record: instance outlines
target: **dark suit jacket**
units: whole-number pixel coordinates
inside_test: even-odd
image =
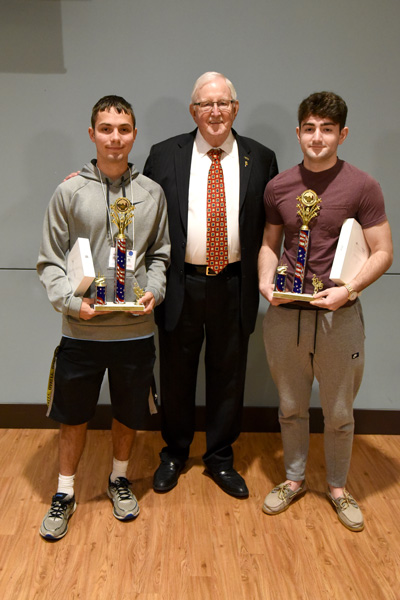
[[[189,181],[192,152],[197,129],[192,132],[171,138],[152,147],[144,168],[144,174],[161,185],[166,195],[171,243],[171,263],[167,276],[167,288],[165,300],[156,310],[156,323],[171,332],[176,326],[182,309],[184,297],[184,268],[187,234]],[[269,180],[279,172],[274,152],[252,139],[239,136],[232,130],[238,143],[240,174],[240,190],[239,223],[241,250],[241,319],[243,330],[248,335],[254,330],[259,301],[257,263],[258,253],[261,245],[265,218],[263,199],[264,189]],[[224,306],[216,308],[224,311]]]

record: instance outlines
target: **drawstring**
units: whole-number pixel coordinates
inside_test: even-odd
[[[318,326],[318,310],[315,310],[315,316],[314,337],[314,355],[316,351],[317,330]],[[301,321],[301,317],[302,311],[300,308],[298,311],[298,320],[297,341],[297,346],[299,346],[300,339]]]
[[[318,317],[318,310],[316,310],[315,313],[315,322],[314,339],[314,355],[316,351],[316,341],[317,335]]]
[[[110,202],[110,183],[108,179],[109,178],[105,178],[106,188],[106,193],[104,189],[104,185],[102,177],[101,172],[97,166],[95,165],[97,169],[104,198],[106,207],[107,219],[107,237],[112,238],[112,228],[110,212],[109,208]]]
[[[109,210],[110,202],[110,197],[109,199],[110,190],[109,181],[106,177],[106,197],[107,213],[108,217],[107,222],[107,235],[111,237],[112,237],[112,228]]]
[[[298,313],[298,324],[297,341],[297,346],[299,346],[300,336],[300,331],[301,313],[303,311],[299,310]]]
[[[96,163],[93,163],[97,169],[106,205],[107,215],[107,234],[112,240],[112,226],[110,212],[110,181],[105,177],[106,187],[106,193],[104,190],[104,185],[101,172]],[[131,167],[132,166],[128,165],[128,169],[130,174],[130,182],[132,203],[133,205],[133,185],[132,181],[133,177]],[[120,184],[122,191],[123,197],[126,197],[126,190],[124,178],[122,175]],[[132,244],[134,248],[134,227],[132,221]]]

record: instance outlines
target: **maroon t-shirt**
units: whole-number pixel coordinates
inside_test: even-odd
[[[387,219],[385,211],[383,195],[379,183],[369,175],[344,161],[338,160],[335,166],[322,172],[309,171],[301,164],[283,172],[270,181],[265,190],[264,199],[267,222],[276,225],[284,225],[284,250],[279,264],[288,264],[286,287],[291,292],[299,242],[299,231],[303,221],[297,213],[297,199],[305,190],[312,189],[321,200],[319,214],[309,222],[310,237],[303,293],[313,293],[312,277],[314,273],[323,281],[324,289],[335,286],[329,277],[341,228],[346,218],[355,218],[365,229],[383,222]]]

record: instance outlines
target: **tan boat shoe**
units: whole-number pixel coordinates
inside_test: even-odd
[[[273,514],[278,514],[286,510],[294,499],[308,491],[304,480],[296,491],[291,490],[289,483],[282,483],[275,487],[266,497],[262,509],[264,513],[272,515]]]
[[[338,517],[341,523],[348,529],[352,531],[362,531],[364,528],[364,521],[361,510],[351,494],[345,489],[343,491],[343,495],[335,499],[328,489],[327,496],[334,506],[337,512]]]

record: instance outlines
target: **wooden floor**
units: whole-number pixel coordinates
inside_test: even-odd
[[[190,460],[175,489],[164,496],[152,492],[152,479],[162,441],[159,432],[138,432],[129,474],[142,511],[136,521],[122,524],[112,516],[111,503],[104,492],[110,468],[110,431],[91,431],[76,480],[77,510],[71,520],[68,535],[58,542],[47,542],[39,536],[38,529],[55,489],[57,474],[57,430],[0,430],[0,599],[5,600],[134,600],[314,600],[327,599],[400,600],[400,436],[356,436],[348,486],[362,507],[366,523],[365,532],[353,533],[343,527],[325,496],[323,446],[323,435],[312,434],[307,477],[310,492],[279,516],[266,516],[261,511],[263,498],[273,485],[284,478],[280,434],[243,433],[235,445],[236,467],[245,476],[250,492],[249,500],[237,500],[223,493],[203,472],[201,456],[204,451],[204,434],[196,434]]]

